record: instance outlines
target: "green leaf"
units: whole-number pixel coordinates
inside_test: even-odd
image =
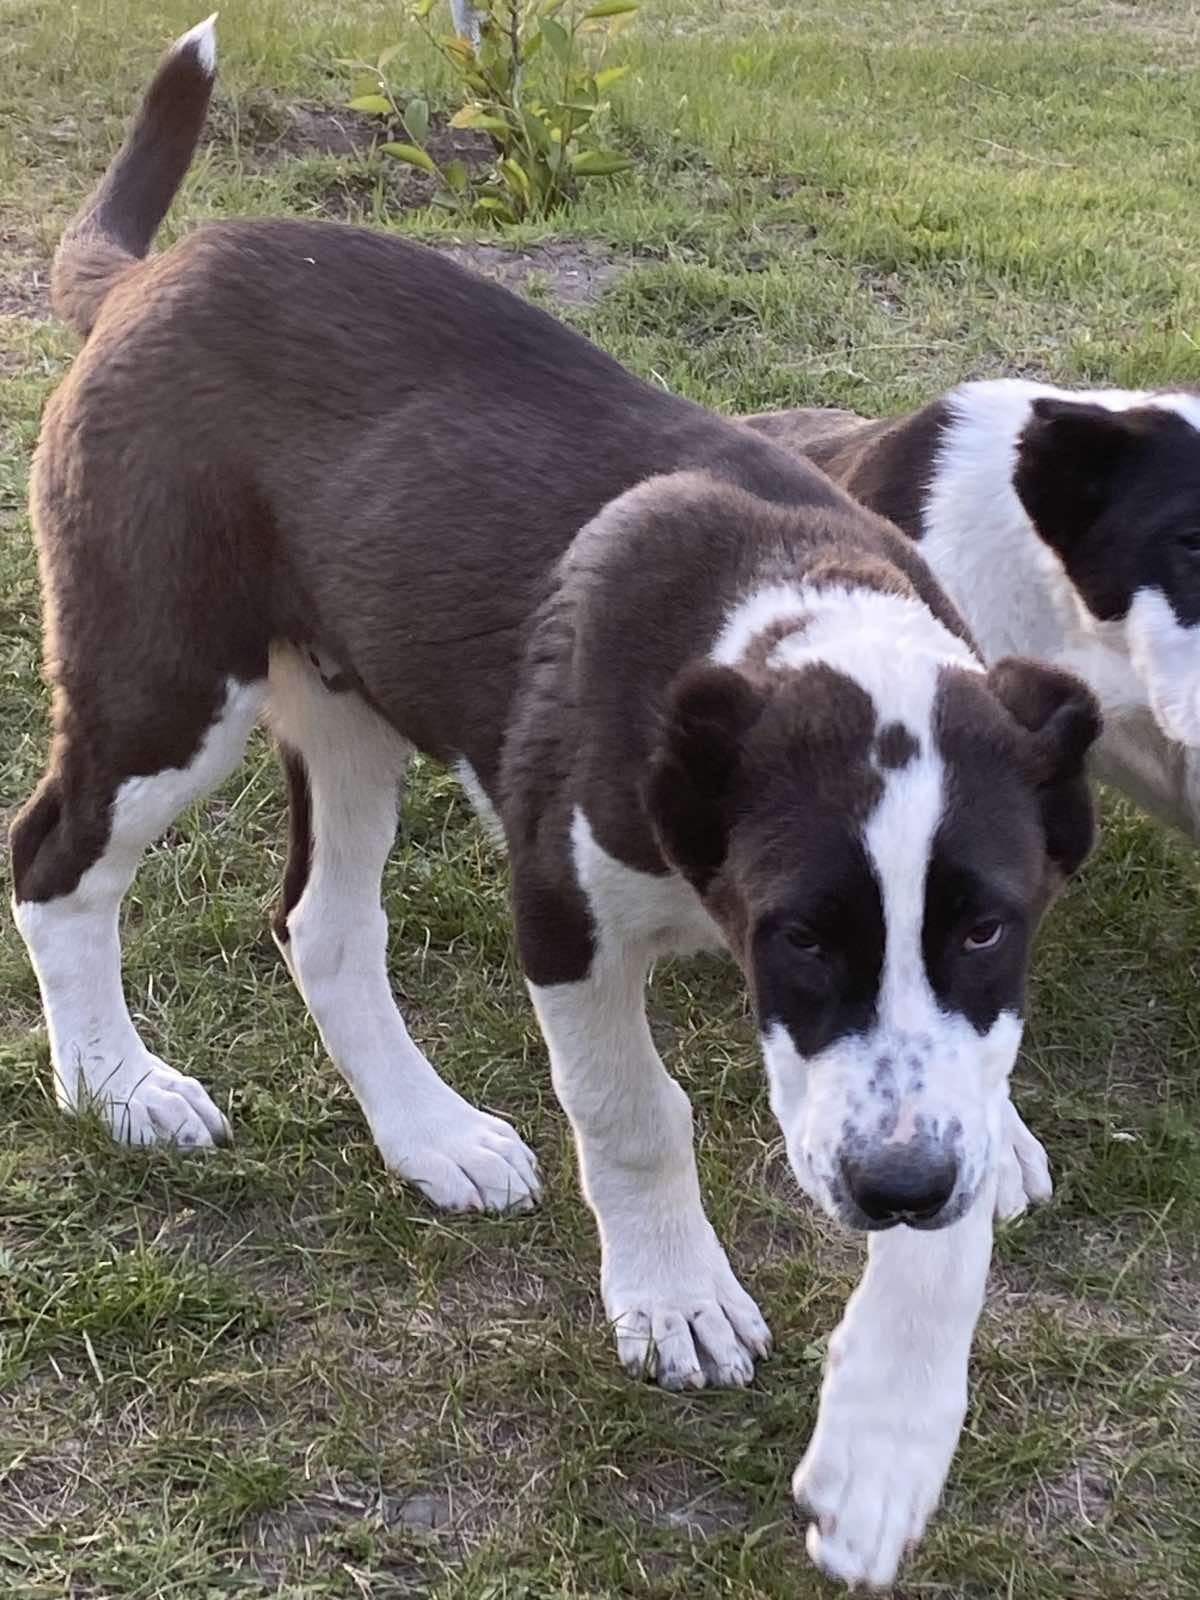
[[[376,65],[381,72],[399,55],[404,46],[399,42],[385,49],[379,56]]]
[[[600,0],[584,13],[583,20],[591,20],[633,13],[639,9],[636,0]]]
[[[541,48],[544,41],[540,30],[527,37],[522,43],[520,49],[520,57],[523,63],[533,58]]]
[[[412,8],[412,16],[417,19],[424,19],[428,17],[432,11],[437,0],[417,0],[417,2]]]
[[[450,119],[449,126],[453,128],[479,129],[490,132],[509,132],[509,126],[505,119],[486,112],[477,106],[469,105],[462,108]]]
[[[415,97],[405,105],[403,116],[404,127],[414,144],[421,145],[425,140],[429,127],[429,110],[427,102],[423,98]]]
[[[520,163],[511,157],[506,157],[498,163],[499,170],[503,175],[511,188],[515,189],[523,198],[528,198],[531,192],[529,177]]]
[[[393,141],[389,141],[379,147],[383,152],[411,165],[434,175],[438,175],[438,168],[427,152],[411,144]]]
[[[628,73],[630,68],[627,64],[602,69],[595,75],[595,83],[598,91],[602,91],[611,84],[617,81]]]
[[[577,177],[600,177],[613,175],[631,169],[635,164],[632,159],[601,150],[590,150],[581,152],[572,158],[571,167]]]
[[[378,115],[389,115],[392,111],[392,104],[387,97],[377,93],[356,96],[348,102],[348,108],[354,111]]]
[[[461,194],[467,189],[469,181],[469,174],[465,163],[460,159],[456,158],[449,161],[442,170],[442,175],[448,187],[457,194]]]
[[[528,114],[523,119],[522,125],[528,144],[544,151],[549,150],[550,144],[549,127],[543,116],[535,114]]]
[[[475,209],[495,220],[514,224],[518,219],[511,206],[504,201],[494,197],[483,197],[477,201]]]
[[[565,28],[555,20],[548,18],[541,23],[541,32],[548,47],[562,64],[566,64],[570,60],[571,46],[571,39]]]

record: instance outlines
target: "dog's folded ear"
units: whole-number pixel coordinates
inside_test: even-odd
[[[1026,769],[1040,791],[1048,856],[1065,878],[1075,872],[1091,851],[1095,835],[1094,806],[1085,771],[1086,758],[1102,727],[1098,700],[1081,680],[1062,670],[1026,658],[1012,657],[999,660],[988,672],[988,686],[1025,734]]]
[[[660,845],[669,862],[702,891],[724,862],[731,820],[731,797],[746,737],[761,715],[766,702],[762,690],[733,668],[702,663],[686,669],[672,684],[659,743],[643,787],[643,800]]]
[[[1030,752],[1031,767],[1043,783],[1080,775],[1089,750],[1100,733],[1101,720],[1098,702],[1084,681],[1056,667],[1023,657],[1006,657],[997,662],[988,673],[989,687],[1016,722],[1031,735]]]
[[[1086,402],[1044,397],[1033,400],[1030,419],[1018,437],[1012,483],[1038,534],[1064,558],[1104,512],[1111,498],[1115,480],[1141,432],[1138,417]]]

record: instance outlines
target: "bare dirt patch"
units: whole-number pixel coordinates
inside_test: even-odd
[[[1029,1525],[1045,1529],[1064,1521],[1092,1529],[1106,1518],[1116,1490],[1116,1482],[1113,1472],[1097,1462],[1085,1460],[1073,1464],[1056,1476],[1041,1479],[1029,1496],[1025,1509]]]
[[[286,102],[264,99],[235,105],[229,102],[215,106],[210,113],[211,140],[218,148],[236,150],[245,166],[254,171],[269,171],[283,162],[316,158],[362,159],[379,143],[410,138],[401,126],[337,106],[305,101]],[[439,166],[453,159],[462,160],[472,174],[482,170],[494,157],[493,146],[485,133],[434,124],[423,144]],[[425,204],[434,182],[416,170],[397,162],[389,164],[402,188],[412,185],[418,198],[408,203]]]
[[[587,305],[597,300],[607,287],[628,268],[628,264],[599,245],[586,242],[556,241],[540,245],[517,248],[473,242],[438,245],[439,252],[454,261],[519,292],[541,285],[552,300],[565,305]]]
[[[237,151],[245,164],[255,170],[264,170],[281,161],[312,156],[352,156],[366,153],[380,135],[380,122],[340,107],[331,107],[309,102],[281,102],[269,98],[237,102],[217,101],[210,109],[208,124],[209,140],[219,148]]]
[[[21,317],[36,321],[45,321],[50,319],[49,292],[49,258],[28,236],[4,230],[0,235],[0,317]]]

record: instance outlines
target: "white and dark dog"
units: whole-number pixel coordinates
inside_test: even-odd
[[[744,968],[757,1006],[771,1095],[798,1182],[833,1218],[870,1235],[868,1268],[832,1344],[815,1435],[796,1477],[814,1559],[844,1581],[886,1584],[937,1502],[965,1412],[969,1344],[984,1294],[994,1217],[1047,1190],[1045,1158],[1009,1103],[1031,939],[1048,900],[1090,849],[1093,826],[1083,762],[1098,729],[1094,697],[1071,675],[1014,657],[988,668],[912,543],[801,459],[747,429],[645,384],[542,312],[401,238],[336,225],[278,221],[215,223],[144,259],[201,131],[213,75],[213,26],[204,23],[172,47],[112,168],[59,247],[54,304],[88,339],[45,417],[31,486],[55,712],[51,762],[12,830],[15,911],[41,986],[60,1103],[95,1106],[121,1139],[200,1145],[224,1140],[226,1121],[202,1087],[149,1054],[122,998],[117,910],[142,852],[177,812],[231,772],[259,715],[274,726],[288,779],[293,837],[275,931],[291,971],[389,1166],[444,1208],[527,1207],[539,1193],[534,1157],[507,1124],[472,1107],[443,1082],[410,1038],[388,986],[380,881],[412,748],[452,765],[499,816],[511,858],[518,947],[601,1236],[603,1296],[623,1363],[669,1387],[747,1383],[770,1335],[706,1219],[692,1150],[690,1105],[655,1053],[642,1002],[649,963],[667,950],[724,945]]]
[[[1105,726],[1091,758],[1092,770],[1160,818],[1200,841],[1200,394],[1168,391],[1068,391],[1022,379],[967,382],[914,414],[875,421],[820,409],[772,413],[746,419],[756,430],[808,456],[864,504],[886,516],[915,540],[942,587],[966,619],[987,660],[1018,652],[1052,662],[1083,677],[1100,701]]]

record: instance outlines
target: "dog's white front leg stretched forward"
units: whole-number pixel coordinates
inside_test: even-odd
[[[920,1232],[903,1226],[871,1235],[867,1269],[830,1344],[816,1427],[808,1450],[793,1479],[793,1493],[810,1520],[806,1542],[809,1555],[822,1572],[852,1587],[889,1588],[904,1557],[919,1540],[939,1500],[966,1414],[968,1354],[983,1301],[991,1252],[996,1183],[991,1179],[963,1219],[942,1231]]]

